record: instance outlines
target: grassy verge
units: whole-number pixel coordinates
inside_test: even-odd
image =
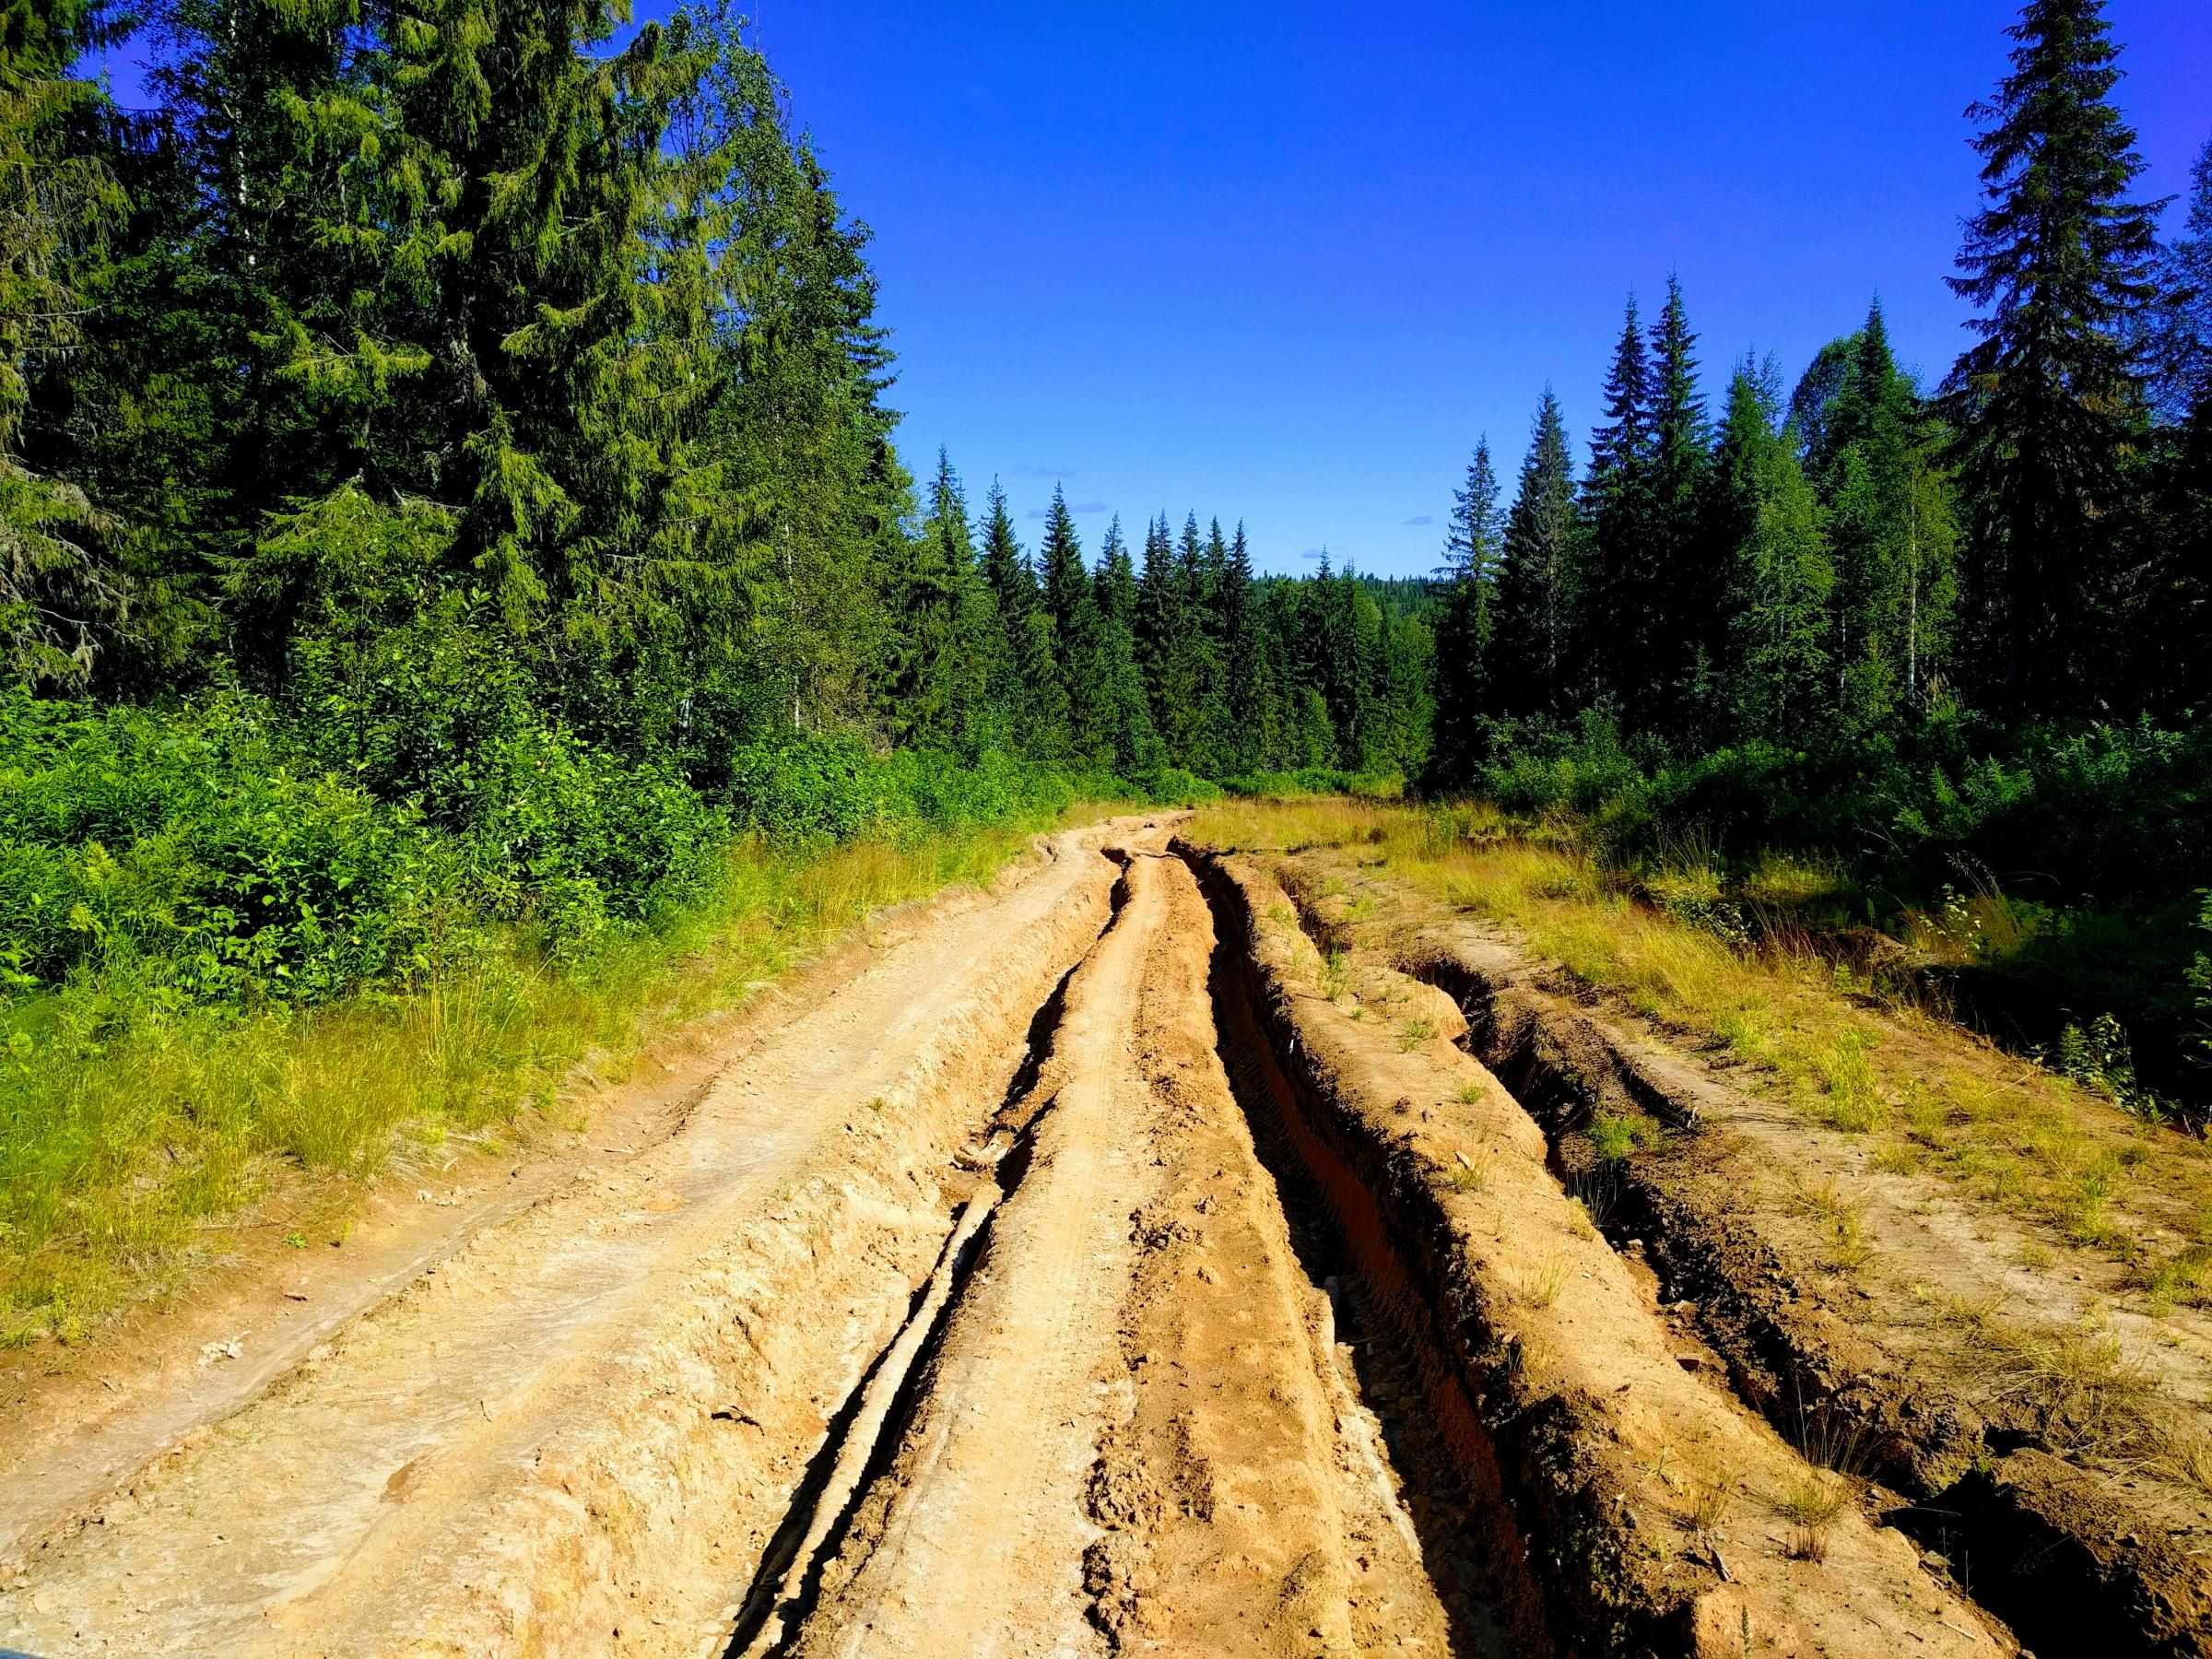
[[[1318,800],[1275,806],[1233,802],[1202,808],[1190,833],[1214,845],[1268,852],[1335,847],[1438,900],[1492,920],[1589,983],[1618,994],[1641,1014],[1747,1066],[1747,1087],[1781,1093],[1814,1120],[1867,1141],[1885,1167],[1936,1171],[2077,1243],[2132,1264],[2157,1302],[2212,1302],[2212,1152],[2200,1141],[2130,1118],[2090,1088],[1996,1053],[1924,1005],[1880,998],[1845,966],[1776,935],[1756,944],[1699,916],[1695,903],[1656,906],[1635,896],[1569,840],[1535,838],[1481,806],[1428,811],[1360,802]]]
[[[555,959],[517,930],[410,995],[353,996],[310,1011],[151,1006],[76,993],[47,998],[48,1036],[32,1059],[0,1057],[0,1345],[80,1337],[127,1299],[147,1293],[222,1246],[223,1228],[288,1168],[338,1188],[373,1174],[395,1153],[463,1135],[497,1135],[522,1112],[561,1118],[581,1112],[571,1087],[583,1066],[598,1080],[617,1079],[652,1038],[706,1012],[738,1006],[755,987],[877,910],[992,876],[1051,823],[1035,817],[991,828],[879,836],[825,850],[782,849],[755,838],[735,845],[700,898],[649,929],[615,935],[582,959]],[[1062,822],[1102,816],[1096,806],[1069,807]]]

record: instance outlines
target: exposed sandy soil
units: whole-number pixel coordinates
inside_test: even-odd
[[[1791,1525],[1792,1509],[1811,1510],[1830,1481],[1738,1401],[1662,1319],[1651,1274],[1610,1247],[1547,1166],[1542,1133],[1491,1074],[1453,1043],[1430,990],[1377,960],[1355,964],[1353,983],[1336,998],[1323,994],[1324,964],[1282,888],[1258,869],[1230,858],[1211,863],[1219,892],[1248,931],[1253,987],[1266,1021],[1296,1040],[1291,1081],[1310,1166],[1340,1171],[1333,1183],[1347,1232],[1441,1317],[1487,1443],[1487,1479],[1526,1544],[1531,1570],[1547,1598],[1551,1638],[1563,1650],[1856,1654],[2011,1653],[2015,1644],[1923,1566],[1912,1543],[1847,1503]]]
[[[582,1129],[559,1128],[552,1119],[517,1119],[499,1141],[450,1142],[429,1156],[402,1147],[392,1166],[364,1192],[338,1191],[279,1175],[264,1199],[230,1229],[221,1257],[187,1277],[177,1292],[130,1310],[88,1341],[0,1350],[0,1579],[26,1537],[87,1506],[190,1431],[218,1420],[261,1393],[349,1322],[406,1288],[479,1232],[576,1182],[596,1182],[679,1130],[722,1073],[747,1060],[799,1017],[923,931],[991,900],[985,892],[959,888],[935,900],[889,909],[729,1012],[712,1014],[656,1041],[620,1085],[595,1088],[583,1077]],[[1005,887],[1023,881],[1046,855],[1036,852],[1001,875]]]
[[[1636,1241],[1592,1224],[1540,1074],[1503,1085],[1476,1056],[1497,1022],[1462,1018],[1468,958],[1430,938],[1427,984],[1375,948],[1332,974],[1269,872],[1174,842],[1172,817],[1066,833],[993,890],[912,911],[896,935],[822,967],[780,1013],[716,1031],[574,1146],[461,1167],[310,1271],[309,1303],[256,1279],[142,1327],[144,1354],[110,1350],[62,1379],[25,1379],[1,1420],[15,1483],[0,1501],[0,1644],[40,1654],[1185,1654],[2006,1655],[2018,1643],[1853,1485],[1816,1466],[1748,1379],[1775,1362],[1771,1310],[1701,1316],[1662,1289],[1672,1232]],[[201,1333],[238,1322],[240,1355],[199,1364]]]
[[[476,1236],[431,1273],[365,1316],[232,1417],[188,1434],[95,1512],[49,1528],[0,1596],[0,1641],[39,1653],[688,1652],[714,1637],[836,1404],[896,1327],[950,1230],[949,1155],[1018,1065],[1030,1012],[1099,933],[1116,874],[1095,831],[1060,837],[1049,863],[992,902],[956,912],[890,951],[719,1077],[679,1132],[596,1180],[578,1182]]]
[[[1674,1328],[1711,1347],[1740,1397],[1823,1459],[1879,1480],[1869,1499],[2041,1652],[2203,1653],[2212,1649],[2212,1462],[2200,1461],[2212,1435],[2212,1324],[2199,1310],[2154,1306],[2138,1275],[1930,1170],[1883,1157],[1878,1140],[1820,1124],[1627,1009],[1530,957],[1512,939],[1337,853],[1310,852],[1282,865],[1333,940],[1448,988],[1475,1027],[1469,1042],[1550,1131],[1554,1168],[1597,1209],[1607,1234],[1656,1270]],[[1669,1132],[1619,1163],[1603,1163],[1578,1131],[1594,1110],[1657,1116]],[[1939,1039],[1898,1026],[1884,1040],[1901,1052]],[[1359,922],[1344,921],[1349,901],[1364,894]],[[2159,1221],[2144,1215],[2127,1224],[2154,1234]]]
[[[1164,1653],[1254,1654],[1446,1653],[1446,1622],[1376,1430],[1341,1379],[1324,1294],[1300,1275],[1281,1209],[1227,1085],[1206,1000],[1211,924],[1190,873],[1153,841],[1131,862],[1128,900],[1112,932],[1076,974],[1037,1085],[1007,1117],[1020,1127],[1020,1178],[995,1215],[983,1255],[927,1367],[903,1435],[853,1517],[793,1649],[800,1654]]]

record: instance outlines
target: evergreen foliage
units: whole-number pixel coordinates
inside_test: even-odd
[[[728,0],[700,0],[631,29],[611,0],[432,0],[418,10],[160,0],[148,18],[156,109],[126,113],[73,66],[133,25],[85,0],[0,2],[0,959],[18,993],[131,971],[170,997],[299,1001],[416,983],[493,926],[571,956],[667,912],[732,836],[843,837],[902,815],[965,823],[1104,779],[1179,794],[1217,781],[1389,775],[1583,806],[1628,791],[1643,813],[1962,851],[1990,823],[2053,825],[2036,793],[2078,806],[2110,777],[2140,824],[2179,822],[2212,686],[2212,146],[2198,159],[2185,225],[2163,249],[2113,92],[2117,54],[2097,0],[2028,0],[1998,91],[1976,111],[1985,202],[1969,227],[1956,287],[1980,309],[1980,338],[1932,399],[1896,361],[1881,305],[1815,357],[1784,406],[1773,365],[1745,359],[1709,414],[1688,296],[1672,278],[1654,319],[1628,302],[1581,478],[1557,398],[1544,392],[1508,506],[1486,439],[1469,460],[1439,580],[1379,581],[1326,559],[1307,578],[1260,573],[1242,525],[1160,514],[1133,551],[1116,520],[1091,561],[1057,489],[1032,559],[995,480],[977,506],[945,453],[917,492],[894,443],[893,368],[867,246]],[[1881,830],[1841,807],[1883,801]]]
[[[1992,98],[1974,106],[1986,206],[1970,220],[1953,288],[1983,312],[1971,324],[1983,337],[1959,359],[1947,384],[1967,513],[1974,683],[2010,712],[2079,712],[2093,703],[2092,683],[2120,630],[2082,625],[2112,618],[2112,596],[2125,590],[2120,547],[2144,414],[2141,382],[2123,336],[2127,324],[2157,293],[2149,276],[2159,209],[2128,195],[2144,165],[2110,94],[2121,76],[2101,0],[2031,0],[2012,28],[2012,68]]]

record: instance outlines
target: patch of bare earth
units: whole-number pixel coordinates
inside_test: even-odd
[[[1546,1127],[1553,1166],[1626,1253],[1651,1265],[1685,1363],[1710,1363],[1791,1441],[1867,1485],[1865,1506],[1913,1536],[1936,1566],[2041,1653],[2201,1654],[2212,1651],[2212,1327],[2202,1310],[2163,1304],[2140,1272],[1950,1175],[1893,1129],[1848,1134],[1809,1116],[1748,1073],[1537,959],[1500,931],[1338,854],[1311,852],[1279,866],[1336,943],[1448,990],[1472,1025],[1468,1043]],[[2156,1181],[2136,1182],[2106,1211],[2112,1224],[2150,1246],[2177,1229]],[[1583,1131],[1598,1112],[1657,1124],[1626,1157],[1604,1158]],[[2118,1112],[2081,1100],[2081,1132],[2134,1149],[2144,1138]],[[1944,1037],[1888,1023],[1884,1047],[1904,1058]],[[2016,1065],[1961,1039],[1930,1064]]]
[[[1100,854],[1105,830],[1056,837],[1044,865],[989,899],[935,918],[722,1073],[677,1134],[477,1234],[422,1278],[357,1319],[231,1416],[187,1433],[95,1505],[32,1518],[0,1594],[0,1641],[41,1653],[690,1653],[725,1639],[733,1606],[841,1401],[896,1333],[950,1235],[960,1197],[951,1155],[1018,1065],[1030,1013],[1105,924],[1116,867]]]
[[[606,1159],[545,1164],[496,1193],[488,1161],[446,1172],[456,1203],[374,1246],[386,1280],[317,1280],[307,1316],[269,1312],[206,1366],[170,1332],[118,1405],[69,1426],[97,1367],[10,1409],[44,1437],[2,1453],[24,1477],[0,1505],[18,1544],[0,1571],[0,1644],[38,1653],[700,1655],[1291,1654],[1993,1656],[2018,1645],[1892,1518],[1855,1462],[1793,1433],[1778,1389],[1842,1403],[1901,1335],[1830,1309],[1791,1276],[1848,1191],[1764,1200],[1753,1163],[1701,1103],[1671,1141],[1596,1183],[1576,1159],[1559,1067],[1514,1065],[1564,1014],[1522,1002],[1436,911],[1379,948],[1308,906],[1341,955],[1321,956],[1289,896],[1259,866],[1171,842],[1169,823],[1131,820],[1053,838],[1046,855],[989,893],[941,904],[670,1079],[656,1104],[600,1121]],[[2017,1488],[2025,1443],[1970,1462],[1944,1490]],[[1656,1046],[1589,1085],[1654,1100]],[[1913,1423],[1838,1403],[1813,1419],[1906,1432]],[[1496,1047],[1520,1100],[1460,1044]],[[1714,1287],[1692,1308],[1668,1284],[1702,1270]]]
[[[1517,1635],[1578,1652],[1996,1654],[2015,1650],[2008,1634],[1965,1602],[1904,1535],[1865,1512],[1843,1477],[1822,1469],[1743,1405],[1661,1315],[1651,1272],[1610,1245],[1550,1169],[1542,1131],[1494,1077],[1449,1041],[1457,1025],[1434,992],[1373,959],[1324,964],[1284,891],[1258,867],[1200,853],[1218,911],[1243,932],[1253,1004],[1284,1073],[1307,1165],[1324,1171],[1345,1230],[1370,1263],[1370,1277],[1420,1304],[1455,1364],[1473,1418],[1463,1434],[1472,1487],[1491,1492],[1521,1538],[1546,1625]]]
[[[1073,977],[1036,1085],[1001,1116],[1012,1147],[999,1167],[1007,1193],[874,1477],[824,1555],[787,1645],[796,1654],[1010,1654],[1107,1652],[1231,1654],[1448,1653],[1451,1635],[1377,1428],[1340,1371],[1324,1296],[1299,1270],[1281,1208],[1227,1083],[1206,1002],[1211,925],[1191,874],[1155,845],[1136,848],[1118,922]]]

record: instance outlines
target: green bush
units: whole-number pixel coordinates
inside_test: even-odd
[[[295,773],[272,738],[264,710],[240,700],[222,699],[178,715],[11,698],[0,701],[0,956],[17,986],[57,982],[80,970],[122,969],[190,998],[316,1000],[418,967],[455,892],[457,866],[409,810],[388,808],[343,781]]]

